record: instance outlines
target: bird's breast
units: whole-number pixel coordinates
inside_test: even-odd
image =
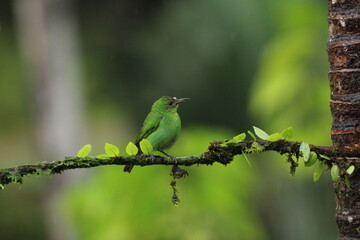
[[[147,140],[149,140],[153,146],[154,150],[164,150],[170,148],[176,141],[177,140],[180,133],[181,127],[181,121],[179,116],[176,112],[171,114],[164,114],[164,115],[157,129],[147,137]]]

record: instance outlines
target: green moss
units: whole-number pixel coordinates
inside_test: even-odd
[[[35,169],[37,170],[35,171],[37,175],[42,176],[48,176],[52,175],[52,171],[51,169],[47,169],[37,168],[39,169]]]
[[[21,174],[17,171],[10,171],[6,173],[7,177],[7,178],[10,182],[8,183],[22,183],[22,178]]]
[[[260,153],[264,151],[265,149],[265,147],[260,145],[260,144],[254,141],[251,146],[250,148],[244,150],[245,153],[249,154]]]

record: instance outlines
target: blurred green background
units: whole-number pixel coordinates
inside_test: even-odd
[[[86,143],[93,144],[93,155],[102,153],[104,143],[108,142],[118,145],[123,153],[127,142],[134,139],[153,101],[164,95],[192,98],[179,109],[183,124],[182,136],[169,153],[179,156],[198,154],[205,150],[209,142],[228,138],[257,126],[272,134],[292,125],[295,132],[294,139],[320,145],[329,145],[331,121],[329,106],[328,67],[326,54],[327,26],[326,2],[318,0],[278,0],[274,1],[254,0],[187,0],[183,1],[113,0],[97,1],[71,0],[1,0],[0,5],[0,168],[41,161],[49,161],[73,155]],[[334,218],[335,203],[329,176],[322,177],[315,185],[312,180],[313,169],[304,169],[302,162],[295,177],[290,176],[284,157],[269,153],[250,157],[251,168],[241,156],[226,167],[218,165],[188,167],[189,177],[178,181],[181,203],[177,208],[171,202],[170,167],[136,167],[131,174],[124,174],[121,167],[111,166],[87,170],[71,171],[55,177],[27,177],[23,185],[10,185],[0,192],[0,230],[2,239],[184,239],[248,239],[300,240],[336,239],[337,230]]]

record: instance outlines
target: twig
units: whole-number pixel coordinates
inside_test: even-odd
[[[22,183],[24,176],[31,175],[35,175],[48,176],[60,173],[66,170],[95,167],[109,165],[132,165],[139,166],[162,165],[180,165],[184,166],[199,165],[211,165],[216,162],[225,165],[229,164],[233,159],[235,155],[240,155],[244,153],[251,154],[268,151],[274,151],[283,154],[294,156],[298,158],[300,154],[299,149],[301,142],[295,142],[283,140],[273,141],[259,140],[261,141],[248,141],[240,142],[230,146],[223,146],[221,142],[211,142],[207,151],[199,155],[180,157],[175,164],[172,158],[157,156],[153,159],[149,156],[144,155],[132,156],[118,156],[107,159],[100,159],[88,156],[83,158],[75,157],[67,157],[63,160],[59,160],[50,162],[41,162],[37,164],[27,165],[23,165],[11,168],[0,169],[0,184],[5,185],[11,183]],[[310,149],[319,155],[322,154],[332,159],[327,162],[331,163],[335,157],[360,157],[360,150],[356,149],[348,149],[340,151],[332,147],[310,145]],[[253,147],[256,143],[256,148]],[[319,160],[325,160],[320,158]]]

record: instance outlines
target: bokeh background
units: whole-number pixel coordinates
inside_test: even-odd
[[[326,52],[327,30],[326,2],[318,0],[183,0],[162,1],[158,0],[86,0],[1,0],[0,8],[0,169],[21,164],[55,160],[74,155],[84,144],[93,144],[93,155],[102,154],[105,141],[118,145],[123,153],[126,143],[134,139],[153,101],[164,95],[192,98],[189,102],[182,104],[179,110],[183,123],[183,130],[179,140],[169,153],[180,156],[202,153],[211,141],[225,139],[251,129],[255,125],[271,133],[292,126],[295,132],[294,139],[321,145],[330,145],[331,118],[329,108],[328,66]],[[0,191],[0,225],[1,239],[80,239],[193,239],[302,240],[335,239],[338,234],[334,219],[335,203],[329,176],[323,176],[315,185],[312,180],[313,169],[305,169],[301,162],[295,177],[290,176],[285,158],[271,153],[250,156],[251,168],[241,156],[226,167],[218,165],[188,167],[189,177],[178,181],[181,203],[177,208],[171,202],[170,167],[136,167],[131,174],[124,174],[121,167],[110,166],[93,169],[72,171],[53,177],[26,177],[23,185],[13,184]]]

